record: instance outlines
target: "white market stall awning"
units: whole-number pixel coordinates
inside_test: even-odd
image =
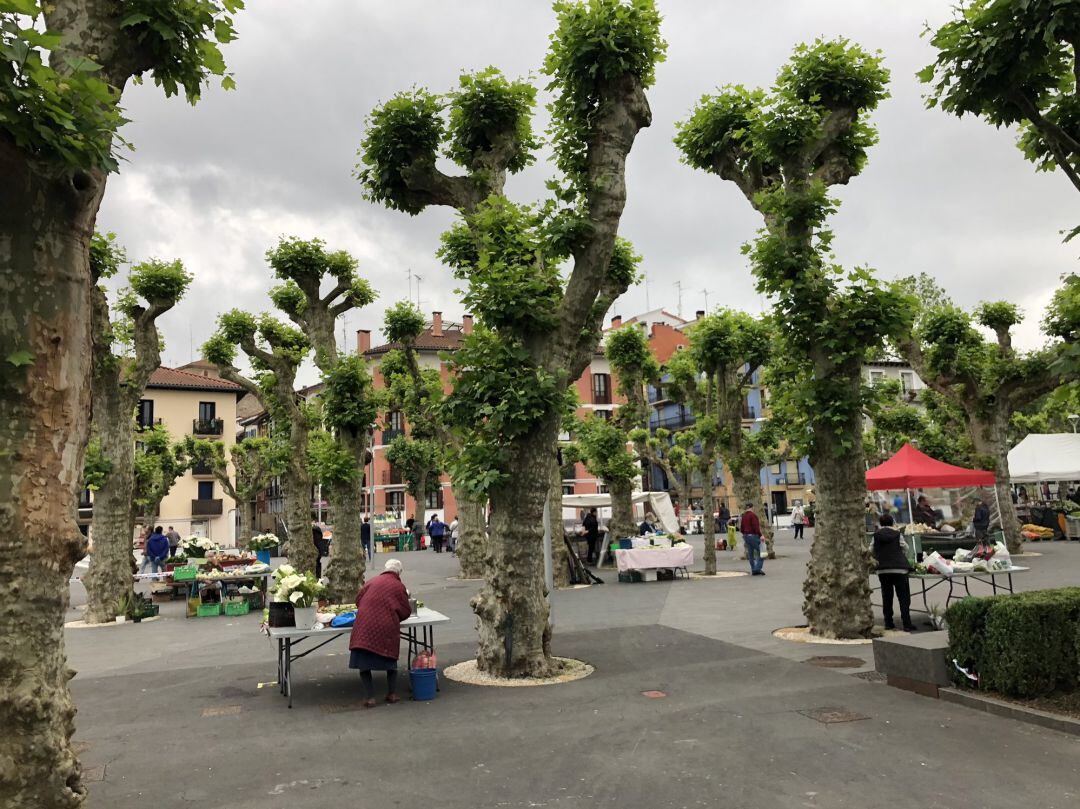
[[[679,525],[668,492],[645,492],[637,491],[632,496],[633,504],[645,504],[656,516],[666,531],[676,534],[679,530]],[[596,508],[609,507],[611,503],[611,495],[606,494],[597,494],[563,495],[562,502],[564,508]]]
[[[1061,434],[1030,434],[1008,453],[1008,462],[1011,482],[1016,483],[1042,482],[1047,481],[1080,481],[1080,434],[1063,433]]]

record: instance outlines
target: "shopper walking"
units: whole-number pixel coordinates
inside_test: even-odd
[[[761,527],[759,519],[754,511],[751,503],[746,503],[740,521],[740,530],[742,534],[748,560],[752,575],[765,575],[763,569],[764,560],[761,555]]]
[[[164,572],[166,561],[169,555],[169,540],[162,532],[161,526],[156,526],[146,540],[143,560],[139,573],[145,573],[147,566],[151,567],[151,573]]]
[[[443,551],[447,525],[441,521],[438,514],[434,514],[429,521],[427,528],[428,533],[431,538],[436,553],[442,553]]]
[[[455,515],[448,528],[449,534],[449,550],[451,554],[456,556],[456,551],[460,526],[458,517]]]
[[[349,647],[351,652],[349,667],[359,671],[364,693],[363,708],[371,708],[376,705],[372,671],[381,670],[387,673],[387,693],[385,701],[392,704],[400,701],[396,693],[397,666],[400,649],[400,623],[411,615],[408,593],[401,580],[402,564],[398,559],[389,559],[385,564],[383,573],[367,581],[356,596],[357,614],[350,638]]]
[[[982,540],[988,536],[990,523],[990,510],[985,501],[980,498],[974,512],[973,519],[973,527],[976,538]]]
[[[895,629],[894,616],[894,593],[898,602],[903,629],[907,631],[916,631],[910,616],[910,589],[908,575],[911,569],[908,558],[902,545],[903,539],[901,535],[893,526],[893,517],[887,514],[880,517],[880,527],[875,532],[873,538],[872,552],[877,565],[877,573],[881,587],[882,597],[882,609],[885,629]]]
[[[176,555],[178,547],[182,539],[173,526],[169,526],[168,531],[165,535],[169,544],[169,556],[172,557]]]
[[[599,527],[596,508],[591,508],[589,512],[585,517],[583,521],[588,548],[587,555],[587,564],[594,565],[598,563],[599,557],[599,542],[600,538]]]
[[[322,575],[322,562],[323,558],[329,555],[329,542],[325,537],[324,531],[319,523],[312,521],[312,538],[317,554],[315,575],[318,580]]]
[[[794,531],[794,539],[798,540],[804,538],[804,529],[806,521],[806,517],[803,508],[800,504],[796,504],[792,509],[791,518],[792,524]]]
[[[373,558],[371,528],[370,517],[365,516],[361,527],[361,537],[362,545],[368,562]]]
[[[423,546],[424,527],[422,523],[418,521],[414,521],[411,528],[412,536],[413,550],[421,550]]]

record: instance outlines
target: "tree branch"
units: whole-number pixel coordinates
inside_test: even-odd
[[[491,194],[501,192],[501,187],[496,188],[474,176],[449,176],[438,169],[435,165],[433,157],[425,156],[418,159],[401,171],[401,175],[409,189],[410,201],[419,205],[437,205],[448,206],[466,214],[474,211],[479,204]]]

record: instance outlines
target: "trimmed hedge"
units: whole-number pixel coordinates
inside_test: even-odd
[[[1071,691],[1080,686],[1080,587],[1065,588],[983,598],[967,598],[951,606],[945,616],[950,635],[949,658],[979,675],[981,688],[1016,697],[1038,697],[1057,691]],[[970,681],[954,668],[953,676],[958,685],[971,686]]]

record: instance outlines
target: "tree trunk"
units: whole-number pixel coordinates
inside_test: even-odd
[[[565,588],[571,585],[567,550],[564,538],[565,530],[562,516],[563,510],[562,503],[563,489],[561,469],[555,461],[551,466],[551,475],[548,495],[549,501],[549,516],[551,531],[553,578],[553,583],[556,588]]]
[[[803,588],[804,598],[803,611],[813,633],[830,638],[861,638],[870,636],[874,622],[871,608],[869,581],[870,565],[864,525],[865,467],[862,449],[862,413],[857,413],[844,431],[853,447],[839,456],[831,426],[815,431],[816,456],[812,461],[816,474],[816,530]],[[845,382],[858,390],[860,383],[857,366]],[[835,380],[845,369],[832,373]]]
[[[706,575],[715,575],[717,571],[717,564],[714,514],[715,506],[715,495],[712,483],[711,469],[704,474],[703,500],[704,516],[703,520],[704,538],[704,562]]]
[[[741,514],[747,504],[753,505],[756,513],[761,494],[760,478],[757,473],[751,474],[744,464],[732,469],[732,473],[735,496],[737,501],[734,511],[735,515]],[[760,515],[763,535],[765,531],[765,520],[764,515]]]
[[[488,553],[487,548],[487,536],[483,503],[471,500],[461,491],[455,488],[453,490],[458,509],[457,515],[459,523],[458,530],[457,553],[459,561],[461,578],[476,579],[483,577]]]
[[[1009,414],[1006,408],[996,408],[988,419],[980,417],[968,411],[969,429],[976,453],[980,456],[980,462],[984,465],[991,465],[995,474],[997,499],[1000,506],[1000,517],[1007,547],[1010,554],[1018,554],[1023,551],[1022,538],[1020,531],[1020,522],[1011,496],[1008,457],[1007,427],[1009,420]]]
[[[611,498],[612,515],[605,541],[609,542],[616,539],[635,536],[638,532],[634,518],[632,496],[633,498],[633,484],[631,480],[625,481],[611,481],[607,483]]]
[[[113,389],[111,396],[96,385],[95,392],[105,394],[94,401],[95,434],[100,442],[103,455],[112,465],[110,471],[94,496],[91,535],[93,543],[88,574],[84,581],[87,592],[86,621],[92,623],[111,622],[120,613],[117,606],[120,599],[133,593],[132,566],[135,513],[132,500],[134,481],[134,433],[132,415],[121,411],[116,407],[123,404]]]
[[[311,518],[311,479],[306,467],[306,451],[304,456],[290,458],[288,472],[281,478],[285,491],[285,520],[289,536],[288,561],[299,573],[315,572],[317,552],[312,539]]]
[[[492,562],[485,569],[485,586],[470,602],[478,618],[479,643],[476,660],[481,671],[501,677],[548,677],[558,668],[549,653],[550,638],[549,611],[544,582],[543,513],[551,478],[550,466],[557,434],[557,422],[553,418],[514,443],[508,467],[508,482],[491,490],[492,514],[489,544]]]
[[[238,547],[244,548],[254,535],[255,505],[253,500],[242,500],[237,499],[237,508],[239,520],[238,533]]]
[[[66,665],[63,630],[71,572],[87,546],[74,521],[89,425],[91,352],[89,242],[105,182],[103,175],[78,171],[53,171],[31,164],[8,140],[0,138],[0,341],[0,529],[0,646],[3,650],[0,677],[0,791],[0,805],[51,808],[80,807],[85,796],[80,767],[70,745],[75,710],[66,684],[74,673]]]
[[[358,480],[353,480],[332,485],[329,492],[330,503],[334,516],[332,554],[329,572],[329,598],[336,603],[346,603],[354,600],[364,580],[366,557],[361,541],[360,530],[362,519]]]

